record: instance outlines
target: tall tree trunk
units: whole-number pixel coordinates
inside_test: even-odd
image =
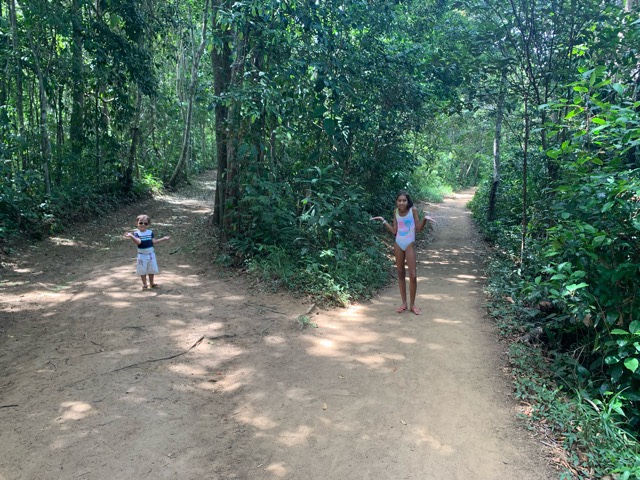
[[[187,111],[183,135],[181,154],[172,176],[167,184],[171,188],[175,188],[179,181],[189,154],[191,138],[191,131],[193,112],[193,107],[196,89],[198,82],[198,74],[199,64],[206,45],[206,34],[208,22],[209,0],[205,0],[201,38],[201,42],[193,60],[191,72],[191,80],[188,88]]]
[[[30,33],[27,33],[33,54],[34,59],[33,64],[38,81],[39,93],[39,100],[40,114],[39,119],[42,165],[47,195],[51,195],[52,190],[51,187],[50,168],[51,162],[51,147],[47,123],[48,102],[46,97],[45,76],[40,64],[40,58]]]
[[[56,186],[60,186],[62,181],[62,172],[63,170],[62,163],[64,143],[64,100],[63,102],[64,94],[64,85],[58,85],[57,106],[56,137],[56,165],[54,177],[54,183]]]
[[[493,221],[495,217],[495,213],[497,202],[497,193],[500,181],[501,145],[502,124],[504,115],[504,104],[506,93],[506,83],[507,85],[506,69],[502,69],[501,80],[498,102],[497,103],[493,151],[493,169],[492,182],[489,196],[488,215],[488,220]]]
[[[23,89],[23,76],[20,49],[18,41],[19,37],[17,26],[16,7],[15,0],[8,0],[9,15],[11,30],[13,53],[13,63],[15,71],[16,105],[17,121],[18,133],[20,137],[24,137],[25,131]],[[26,171],[28,167],[27,162],[27,157],[21,149],[18,149],[18,155],[21,160],[21,165],[22,171]]]
[[[72,94],[72,104],[70,124],[70,136],[71,152],[76,160],[81,156],[84,145],[84,80],[83,57],[82,18],[82,12],[81,5],[79,0],[72,0],[72,40],[71,45],[72,53],[71,72]]]
[[[215,126],[216,158],[217,163],[216,182],[216,189],[214,206],[213,221],[215,225],[221,227],[225,212],[226,193],[225,182],[225,174],[227,167],[227,155],[228,133],[226,126],[227,114],[228,116],[227,108],[223,102],[219,100],[215,104],[214,110]],[[231,57],[231,51],[229,47],[229,42],[223,38],[222,45],[219,50],[216,46],[213,47],[211,57],[214,82],[214,94],[216,98],[220,99],[222,95],[228,88],[230,83],[231,67],[230,59]],[[225,36],[224,32],[219,32],[219,34]]]
[[[137,91],[136,105],[134,117],[131,129],[131,140],[127,164],[125,171],[123,182],[123,189],[126,194],[131,191],[133,184],[133,175],[135,167],[137,154],[137,148],[140,136],[140,122],[142,106],[142,93],[139,87]]]
[[[227,121],[227,129],[229,133],[227,140],[227,155],[225,177],[225,214],[222,220],[223,227],[221,239],[225,241],[234,228],[234,211],[239,199],[239,186],[238,177],[239,169],[237,152],[238,147],[242,142],[240,104],[239,100],[234,99],[231,104],[228,110]],[[237,31],[234,41],[236,51],[235,60],[231,67],[230,84],[230,89],[241,84],[243,75],[247,41],[248,36],[247,32],[240,35]]]
[[[529,105],[528,92],[525,92],[524,99],[524,137],[523,150],[522,197],[522,232],[521,241],[520,264],[521,271],[523,271],[526,246],[527,226],[528,221],[527,214],[527,204],[528,200],[527,195],[528,155],[528,151],[530,132]]]

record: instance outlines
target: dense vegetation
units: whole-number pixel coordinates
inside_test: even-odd
[[[521,361],[526,345],[514,349],[514,363],[524,374],[519,393],[542,404],[536,417],[556,420],[568,450],[578,452],[567,469],[578,478],[617,472],[628,478],[640,473],[633,436],[640,430],[640,219],[638,215],[640,198],[640,23],[634,2],[499,0],[314,1],[280,0],[154,2],[146,0],[0,0],[0,178],[0,242],[19,234],[35,238],[60,231],[75,219],[102,212],[160,188],[176,188],[204,169],[217,169],[217,190],[212,202],[221,261],[239,264],[267,280],[339,303],[366,296],[388,279],[387,253],[368,220],[372,214],[389,214],[396,190],[406,188],[418,198],[435,198],[449,189],[479,185],[472,207],[479,226],[500,253],[491,287],[496,299],[491,311],[505,326],[505,333],[539,331],[541,362]],[[549,389],[548,378],[530,368],[549,362],[562,390]],[[577,400],[565,409],[547,407],[560,391]]]

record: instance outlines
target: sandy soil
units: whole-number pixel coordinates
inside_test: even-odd
[[[370,302],[345,309],[312,312],[311,319],[318,326],[301,329],[297,318],[312,307],[292,295],[261,292],[248,284],[246,278],[226,271],[213,264],[206,224],[214,181],[210,173],[184,192],[150,200],[79,226],[75,231],[14,251],[0,271],[0,480],[37,479],[169,479],[422,480],[427,479],[532,480],[556,478],[535,439],[519,423],[494,326],[483,317],[482,271],[478,259],[483,248],[464,208],[470,196],[464,193],[428,210],[438,221],[431,241],[420,243],[418,301],[425,314],[395,313],[400,298],[394,285]],[[172,235],[172,241],[158,245],[161,289],[143,292],[134,271],[135,248],[121,237],[139,213],[150,213],[156,233]]]

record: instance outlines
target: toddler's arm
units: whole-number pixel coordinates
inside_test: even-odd
[[[166,236],[156,239],[154,237],[153,242],[154,246],[155,244],[170,240],[171,237],[169,236]]]
[[[130,238],[136,245],[140,245],[142,241],[141,240],[140,238],[135,237],[133,233],[131,232],[126,232],[123,236],[123,238]]]

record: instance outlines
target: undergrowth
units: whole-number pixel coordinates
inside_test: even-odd
[[[31,196],[21,191],[5,186],[0,188],[0,243],[10,244],[18,237],[36,240],[65,231],[73,223],[107,214],[121,206],[158,191],[160,187],[157,181],[147,177],[135,182],[132,189],[124,194],[120,185],[103,186],[99,189],[93,186],[79,184],[59,192],[54,192],[50,195],[41,197]]]
[[[512,272],[512,264],[505,258],[498,258],[489,264],[488,307],[489,314],[496,322],[503,337],[511,343],[508,353],[514,379],[515,397],[527,407],[523,416],[531,427],[542,437],[545,444],[553,449],[552,454],[561,471],[560,480],[567,480],[613,478],[619,480],[640,479],[640,443],[624,429],[623,400],[620,393],[604,392],[602,399],[591,398],[589,394],[560,373],[558,366],[572,364],[568,355],[547,349],[542,339],[534,337],[533,341],[522,341],[540,320],[538,312],[518,300],[519,277]]]

